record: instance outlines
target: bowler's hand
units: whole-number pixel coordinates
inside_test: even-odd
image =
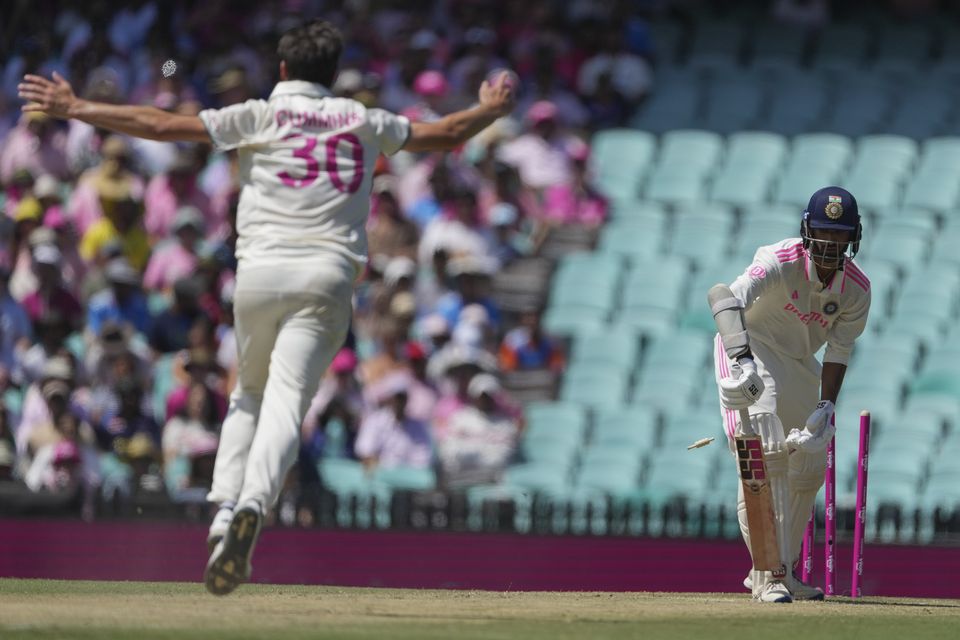
[[[511,113],[514,107],[515,99],[514,83],[510,79],[510,73],[505,71],[492,84],[485,80],[481,85],[479,91],[479,101],[482,106],[492,111],[499,116],[505,116]]]
[[[22,112],[39,112],[44,113],[52,117],[66,119],[70,117],[70,110],[78,100],[71,85],[54,70],[51,81],[39,75],[26,74],[18,87],[18,96],[29,102],[21,107]]]

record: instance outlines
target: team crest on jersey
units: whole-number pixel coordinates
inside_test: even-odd
[[[829,301],[824,305],[823,309],[823,313],[827,315],[832,315],[838,311],[838,304],[834,301]]]
[[[839,219],[843,214],[842,199],[840,196],[828,195],[828,202],[825,208],[825,215],[832,220]]]

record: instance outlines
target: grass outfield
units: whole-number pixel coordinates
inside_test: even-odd
[[[960,601],[869,598],[856,602],[840,598],[821,603],[796,603],[792,605],[757,605],[745,595],[720,594],[499,592],[372,589],[325,587],[245,585],[225,599],[208,595],[200,584],[170,583],[0,580],[0,638],[132,639],[136,640],[239,638],[458,639],[463,638],[545,640],[617,638],[679,638],[742,639],[745,634],[781,637],[802,632],[805,637],[911,640],[954,637],[960,625]]]

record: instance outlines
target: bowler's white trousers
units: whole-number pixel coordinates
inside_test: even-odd
[[[325,371],[344,341],[350,322],[353,285],[357,271],[353,261],[329,252],[312,259],[263,265],[239,265],[234,301],[235,332],[238,343],[239,367],[237,383],[231,394],[228,413],[222,427],[209,500],[216,503],[231,502],[241,505],[255,500],[265,513],[276,503],[286,475],[297,457],[300,438],[300,425]]]

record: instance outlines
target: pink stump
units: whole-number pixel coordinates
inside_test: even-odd
[[[860,597],[862,593],[863,554],[866,510],[870,424],[870,415],[869,411],[862,411],[860,419],[860,431],[857,476],[855,523],[851,593],[852,597]]]
[[[825,555],[825,595],[831,596],[835,594],[836,580],[835,547],[836,526],[835,517],[835,437],[830,442],[827,449],[827,463],[825,481],[825,529],[824,533],[825,539],[824,549]]]

